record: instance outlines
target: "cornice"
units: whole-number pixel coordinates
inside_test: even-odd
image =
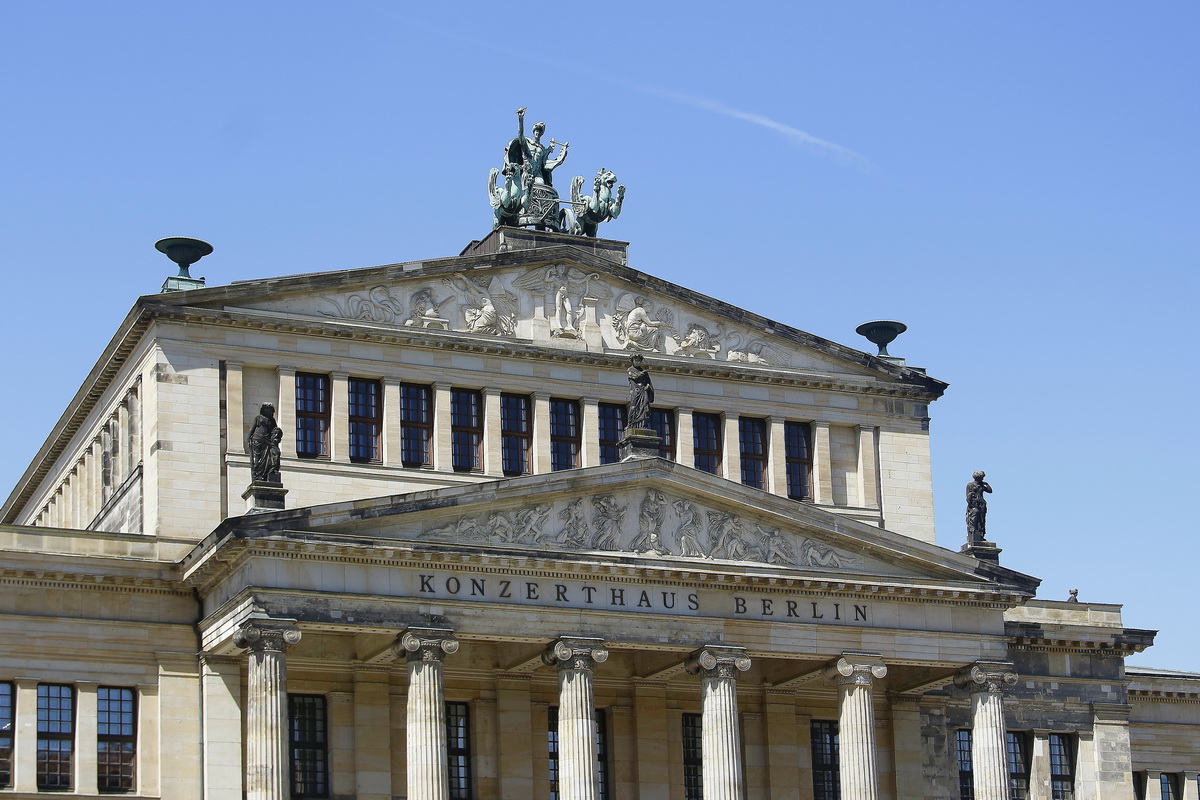
[[[165,595],[189,598],[193,595],[191,589],[177,580],[166,578],[154,578],[120,575],[72,572],[38,569],[9,569],[0,569],[0,586],[17,586],[59,590],[97,591]]]
[[[942,583],[880,579],[867,576],[812,578],[797,574],[790,576],[757,570],[754,565],[699,563],[695,566],[641,564],[636,557],[622,557],[606,553],[603,560],[585,553],[574,559],[547,557],[544,553],[447,547],[410,541],[365,541],[358,539],[341,543],[300,533],[252,537],[230,534],[215,544],[184,571],[183,582],[205,594],[252,558],[265,557],[278,559],[400,568],[434,568],[447,571],[515,575],[533,578],[587,580],[603,583],[616,582],[703,589],[721,588],[751,590],[760,594],[783,594],[826,597],[836,595],[854,599],[1005,609],[1024,603],[1029,597],[1013,590],[968,588]]]
[[[1038,638],[1017,636],[1009,638],[1009,649],[1015,651],[1064,653],[1077,654],[1107,658],[1123,658],[1130,655],[1143,652],[1152,642],[1074,639]]]

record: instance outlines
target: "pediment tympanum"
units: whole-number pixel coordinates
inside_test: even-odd
[[[677,293],[649,290],[599,268],[561,260],[556,262],[453,271],[416,269],[412,274],[344,288],[327,288],[283,295],[245,296],[230,301],[226,307],[233,310],[240,308],[372,325],[418,329],[434,335],[466,335],[496,337],[573,350],[633,352],[692,360],[749,364],[761,367],[866,374],[872,370],[713,311],[696,302],[689,291],[676,287]]]

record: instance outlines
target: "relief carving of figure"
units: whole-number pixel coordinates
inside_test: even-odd
[[[489,514],[488,521],[488,538],[507,543],[514,543],[516,532],[512,516],[506,512],[494,511]]]
[[[556,264],[544,269],[532,270],[514,280],[513,286],[534,292],[545,291],[547,314],[552,324],[551,335],[557,337],[575,339],[581,335],[580,326],[584,305],[588,301],[606,300],[612,298],[612,291],[600,281],[600,275],[596,273],[586,273],[579,269],[565,264]]]
[[[681,551],[680,555],[687,557],[710,557],[701,543],[700,538],[702,534],[702,518],[700,510],[693,504],[684,500],[675,500],[673,506],[680,520],[677,535]]]
[[[734,560],[746,560],[754,558],[757,554],[753,547],[742,535],[740,518],[732,514],[714,511],[707,511],[709,541],[713,542],[712,557]]]
[[[448,320],[441,317],[441,307],[456,299],[454,295],[450,295],[446,299],[439,302],[435,300],[432,289],[425,288],[413,293],[410,300],[410,315],[403,325],[408,326],[437,327],[445,330]]]
[[[759,523],[756,527],[756,532],[759,538],[763,555],[763,559],[766,563],[790,566],[798,566],[798,562],[794,547],[778,530],[771,528],[765,528]]]
[[[583,548],[587,543],[589,536],[588,524],[582,508],[583,499],[578,499],[569,503],[559,514],[559,518],[563,525],[562,529],[555,541],[560,544],[566,544],[578,548]]]
[[[275,419],[276,409],[272,403],[265,403],[260,406],[259,414],[255,418],[247,438],[247,449],[250,455],[252,482],[281,483],[281,459],[280,444],[283,434]]]
[[[631,363],[628,369],[628,378],[630,390],[628,410],[627,428],[632,429],[639,428],[644,430],[648,427],[651,414],[651,406],[654,401],[654,391],[649,371],[645,365],[643,356],[639,353],[631,355]]]
[[[820,545],[810,539],[806,539],[801,547],[803,562],[806,566],[841,568],[846,565],[855,563],[857,559]]]
[[[697,323],[693,323],[688,325],[685,337],[672,336],[676,344],[677,348],[674,354],[693,357],[705,357],[713,360],[721,349],[718,340],[723,332],[723,326],[718,325],[718,331],[715,335],[710,333],[706,327]]]
[[[547,535],[543,533],[542,526],[547,520],[552,509],[551,504],[540,504],[535,506],[530,506],[520,509],[517,513],[517,531],[514,542],[519,543],[540,543],[545,541]]]
[[[612,317],[613,328],[619,346],[624,350],[659,351],[662,332],[672,329],[673,315],[669,309],[661,309],[653,320],[647,310],[648,302],[644,297],[627,295],[622,296]]]
[[[592,549],[616,551],[626,509],[613,495],[600,495],[592,498],[592,503],[595,509],[592,522],[594,529]]]
[[[454,522],[438,528],[429,530],[425,533],[424,538],[456,542],[487,539],[480,530],[477,520],[470,516],[461,516]]]
[[[402,317],[402,304],[393,297],[387,287],[381,285],[371,288],[367,294],[351,294],[343,302],[330,298],[325,301],[335,307],[337,313],[322,311],[325,316],[390,324],[395,324]]]
[[[749,339],[739,332],[730,332],[726,338],[729,343],[726,357],[727,361],[755,364],[766,366],[787,366],[788,358],[784,352],[767,344],[762,339]]]
[[[571,185],[571,199],[575,219],[570,231],[575,234],[590,237],[597,237],[598,224],[615,219],[620,216],[626,189],[625,185],[618,185],[614,193],[613,187],[617,180],[614,173],[601,168],[593,181],[593,194],[589,196],[582,196],[583,176],[578,176],[573,179]]]
[[[967,504],[966,519],[968,538],[968,544],[976,544],[984,541],[986,534],[986,523],[987,503],[984,494],[993,492],[991,485],[984,481],[985,475],[984,471],[975,471],[973,475],[973,480],[966,486],[966,500]]]
[[[445,285],[465,292],[469,299],[468,303],[464,303],[463,312],[469,332],[501,336],[510,336],[514,334],[517,305],[517,297],[506,291],[497,279],[493,278],[486,287],[463,275],[453,275],[442,280]]]
[[[639,531],[638,535],[631,544],[631,550],[638,553],[653,552],[662,555],[666,555],[671,552],[663,546],[660,535],[664,512],[667,507],[666,497],[660,492],[656,490],[649,490],[639,506]]]

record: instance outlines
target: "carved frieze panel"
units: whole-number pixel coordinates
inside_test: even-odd
[[[812,538],[773,528],[731,512],[713,510],[687,498],[675,497],[656,489],[601,494],[466,515],[426,528],[419,537],[426,540],[460,544],[486,544],[520,547],[541,547],[558,550],[623,552],[696,559],[756,562],[795,568],[843,570],[879,569],[879,565],[866,565],[862,558]]]

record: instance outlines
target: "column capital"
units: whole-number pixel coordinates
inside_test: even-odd
[[[840,685],[848,685],[871,686],[875,680],[884,678],[887,674],[887,668],[879,654],[852,652],[844,652],[840,658],[823,668],[822,673],[825,678]]]
[[[995,694],[1002,693],[1005,686],[1014,686],[1019,679],[1012,662],[988,661],[979,661],[955,674],[954,682],[957,687],[969,689],[972,693],[983,692]]]
[[[705,678],[713,677],[735,679],[738,671],[745,672],[751,667],[751,660],[744,648],[720,645],[707,645],[691,654],[685,663],[685,670],[691,674],[699,674]]]
[[[445,655],[456,653],[459,648],[459,642],[453,635],[453,631],[448,629],[422,628],[413,627],[404,631],[393,645],[393,653],[398,657],[407,657],[408,661],[441,662]]]
[[[302,635],[294,619],[252,618],[243,623],[234,635],[233,642],[235,646],[255,652],[284,653],[288,647],[299,643]]]
[[[561,670],[592,670],[596,664],[607,660],[609,654],[603,639],[587,637],[561,637],[549,645],[542,655],[543,663],[549,666],[556,666]]]

